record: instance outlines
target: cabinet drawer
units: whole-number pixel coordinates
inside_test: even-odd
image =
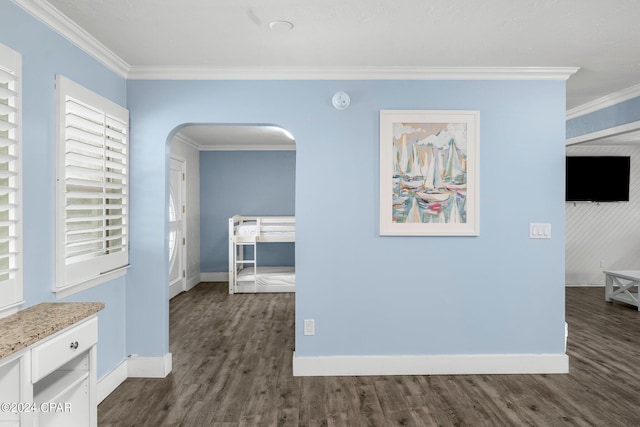
[[[47,375],[77,356],[89,350],[97,341],[98,336],[97,317],[93,318],[79,325],[73,327],[49,339],[32,349],[32,382],[35,383]]]

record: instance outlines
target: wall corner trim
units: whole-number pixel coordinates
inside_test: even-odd
[[[134,355],[130,356],[127,360],[127,376],[131,378],[164,378],[172,371],[172,354],[168,353],[163,356],[157,357],[145,357]]]
[[[484,374],[560,374],[569,372],[569,357],[565,354],[494,354],[468,355],[401,355],[379,356],[324,356],[312,357],[296,356],[294,351],[293,360],[293,376],[356,376],[379,375],[461,375]]]

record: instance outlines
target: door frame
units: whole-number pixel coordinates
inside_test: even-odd
[[[169,299],[170,299],[182,292],[187,290],[186,267],[186,235],[187,225],[186,206],[187,202],[186,197],[186,159],[177,155],[171,154],[170,159],[170,192],[172,187],[171,178],[171,172],[174,170],[179,170],[181,176],[179,189],[181,205],[175,207],[180,211],[181,225],[181,231],[182,241],[177,241],[176,243],[179,253],[178,255],[182,270],[180,279],[176,281],[172,284],[170,279],[171,271],[168,272],[169,276]],[[174,169],[174,163],[179,165],[179,169]]]

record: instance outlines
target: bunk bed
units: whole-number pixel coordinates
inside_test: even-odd
[[[295,292],[295,267],[267,267],[258,265],[258,243],[283,242],[295,242],[295,216],[245,216],[235,215],[229,219],[229,293]],[[269,246],[261,245],[261,251]],[[245,247],[250,249],[245,251]]]

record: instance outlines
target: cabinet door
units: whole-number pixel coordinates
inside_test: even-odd
[[[15,405],[33,402],[33,392],[30,379],[30,352],[27,351],[23,353],[17,353],[5,359],[0,361],[0,403],[16,404],[8,411],[0,411],[0,426],[28,426],[32,425],[33,415],[30,408],[18,407]]]
[[[0,364],[0,401],[4,405],[18,404],[21,400],[20,391],[21,389],[20,358]],[[8,422],[14,422],[19,423],[20,419],[16,406],[16,412],[11,412],[10,407],[8,408],[3,408],[0,412],[0,425],[4,427],[6,425],[14,425]]]
[[[37,425],[40,427],[57,427],[80,426],[90,426],[90,409],[89,405],[90,385],[89,377],[85,377],[82,381],[78,382],[56,397],[54,401],[50,401],[38,403],[39,410],[37,414]]]

